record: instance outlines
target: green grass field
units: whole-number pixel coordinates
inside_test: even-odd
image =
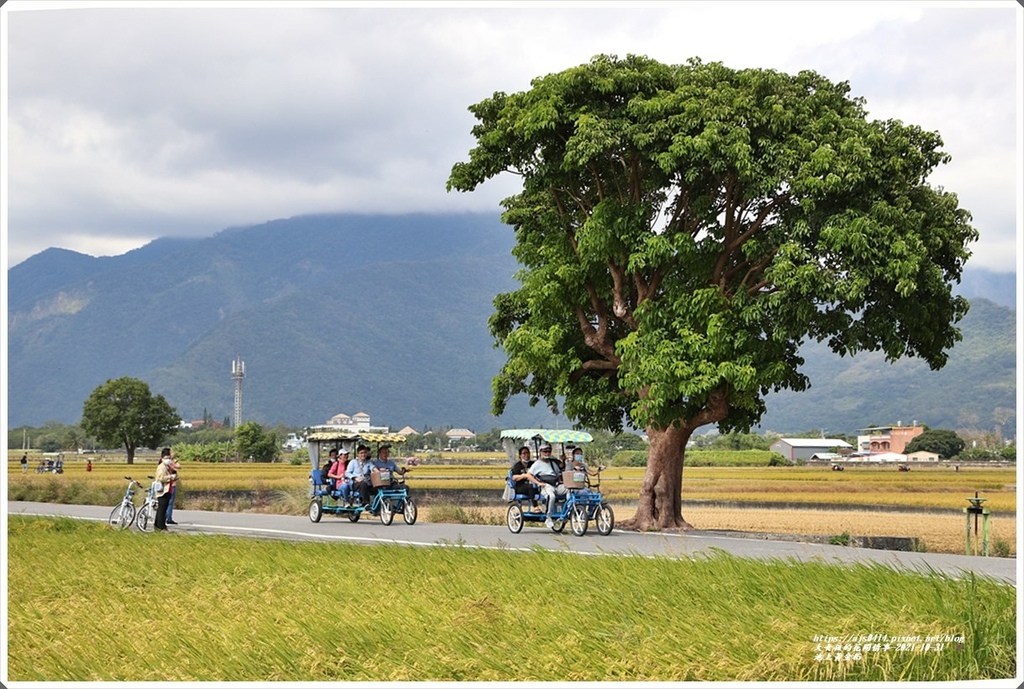
[[[958,681],[1010,678],[1015,674],[1015,589],[989,580],[903,573],[885,567],[759,562],[720,554],[705,558],[588,557],[564,553],[265,541],[217,536],[146,535],[75,520],[8,517],[8,679],[21,682],[92,681],[673,681]]]

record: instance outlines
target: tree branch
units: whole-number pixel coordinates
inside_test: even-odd
[[[632,329],[636,329],[637,325],[624,291],[625,278],[624,271],[609,260],[608,264],[613,283],[613,312],[615,316],[624,322]]]

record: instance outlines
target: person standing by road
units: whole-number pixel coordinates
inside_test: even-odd
[[[169,453],[171,461],[170,471],[172,475],[173,479],[171,486],[171,496],[169,500],[166,515],[166,524],[171,525],[177,525],[177,522],[172,519],[173,510],[177,495],[179,491],[178,470],[181,465],[177,462],[175,452],[170,448],[165,448]]]
[[[531,466],[527,472],[528,480],[538,488],[541,496],[547,498],[547,516],[544,525],[551,530],[554,526],[553,516],[555,503],[558,496],[563,496],[567,494],[567,490],[561,482],[561,467],[551,454],[552,449],[550,444],[546,443],[540,446],[540,456]]]
[[[157,507],[154,524],[154,528],[160,531],[167,530],[167,510],[172,494],[172,485],[176,479],[176,472],[172,472],[173,461],[170,448],[164,448],[161,454],[161,459],[156,470],[155,481],[159,483],[158,489],[155,493],[157,500]]]

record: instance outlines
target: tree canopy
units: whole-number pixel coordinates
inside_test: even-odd
[[[508,359],[493,381],[495,414],[517,393],[558,408],[582,426],[618,430],[626,423],[649,432],[651,453],[634,527],[687,527],[679,508],[685,443],[696,427],[715,423],[723,433],[748,430],[765,412],[764,396],[771,391],[807,389],[799,348],[808,339],[824,342],[838,355],[881,350],[889,361],[916,355],[938,369],[961,334],[956,326],[969,304],[952,293],[977,234],[954,194],[927,185],[927,177],[948,158],[939,135],[895,120],[869,121],[862,99],[850,96],[850,86],[806,70],[794,75],[763,69],[735,69],[694,59],[683,65],[666,65],[642,56],[599,56],[583,65],[535,79],[527,92],[497,93],[469,108],[479,121],[471,131],[478,144],[451,171],[448,189],[467,191],[506,171],[522,179],[522,191],[504,200],[503,221],[514,228],[521,289],[497,296],[489,328]]]
[[[904,451],[910,453],[920,451],[933,452],[946,459],[958,456],[964,448],[966,443],[955,431],[946,429],[927,429],[923,432],[909,441]]]
[[[235,432],[235,443],[236,451],[240,459],[258,462],[270,462],[278,455],[278,445],[276,433],[270,432],[265,432],[261,425],[252,421],[247,421],[239,425]]]
[[[162,395],[153,396],[147,383],[127,376],[113,380],[109,380],[95,389],[83,405],[82,429],[101,443],[108,445],[123,445],[126,450],[128,465],[133,463],[135,451],[139,446],[154,449],[178,427],[180,419],[176,411]]]

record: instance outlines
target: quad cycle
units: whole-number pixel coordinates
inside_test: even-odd
[[[607,535],[612,532],[614,525],[614,513],[610,505],[605,502],[599,490],[599,483],[589,484],[589,481],[580,481],[578,475],[572,486],[566,484],[567,490],[566,496],[557,496],[552,516],[554,532],[559,533],[563,531],[567,522],[574,536],[582,536],[586,534],[592,520],[601,535]],[[510,471],[505,479],[514,492],[506,513],[506,524],[511,533],[519,533],[526,522],[544,522],[547,518],[546,507],[547,499],[542,496],[535,497],[516,492]],[[532,500],[537,500],[539,507],[533,509]],[[584,472],[563,472],[567,474],[580,474]],[[582,482],[583,486],[575,487]]]
[[[52,460],[40,460],[39,464],[36,469],[36,473],[49,473],[60,474],[64,473],[63,460],[59,459],[55,461],[51,459]]]
[[[392,476],[384,475],[374,469],[372,495],[369,504],[345,501],[340,493],[329,488],[326,473],[320,466],[320,457],[327,457],[331,449],[346,449],[354,456],[354,447],[361,443],[378,443],[404,442],[405,435],[390,433],[351,433],[321,426],[307,429],[307,446],[312,466],[309,479],[311,485],[308,515],[312,523],[319,523],[324,514],[344,515],[353,523],[358,522],[363,513],[369,513],[378,517],[383,525],[390,526],[399,512],[407,525],[415,525],[418,515],[418,509],[405,484],[404,473],[396,473]]]
[[[614,512],[604,499],[600,491],[600,470],[592,476],[582,471],[574,471],[570,469],[562,473],[562,483],[567,489],[565,496],[557,496],[552,516],[554,532],[561,533],[568,523],[573,534],[577,536],[585,535],[592,520],[601,536],[610,534],[614,527]],[[514,429],[501,432],[502,440],[510,459],[515,460],[519,448],[532,444],[538,457],[540,443],[561,444],[563,453],[567,442],[581,445],[592,440],[590,434],[580,431],[543,429]],[[547,518],[545,497],[517,493],[510,468],[506,476],[507,493],[510,497],[506,517],[506,525],[512,533],[519,533],[526,522],[544,522]],[[535,500],[540,507],[532,507]]]
[[[378,517],[383,525],[388,526],[392,523],[397,513],[401,513],[406,524],[411,525],[415,524],[418,514],[417,506],[409,494],[403,475],[396,473],[394,482],[389,485],[382,485],[374,488],[374,494],[369,503],[345,501],[339,492],[329,488],[320,468],[311,471],[311,481],[314,487],[309,507],[309,518],[314,523],[319,523],[324,513],[346,516],[353,523],[358,521],[363,513],[367,512]]]

